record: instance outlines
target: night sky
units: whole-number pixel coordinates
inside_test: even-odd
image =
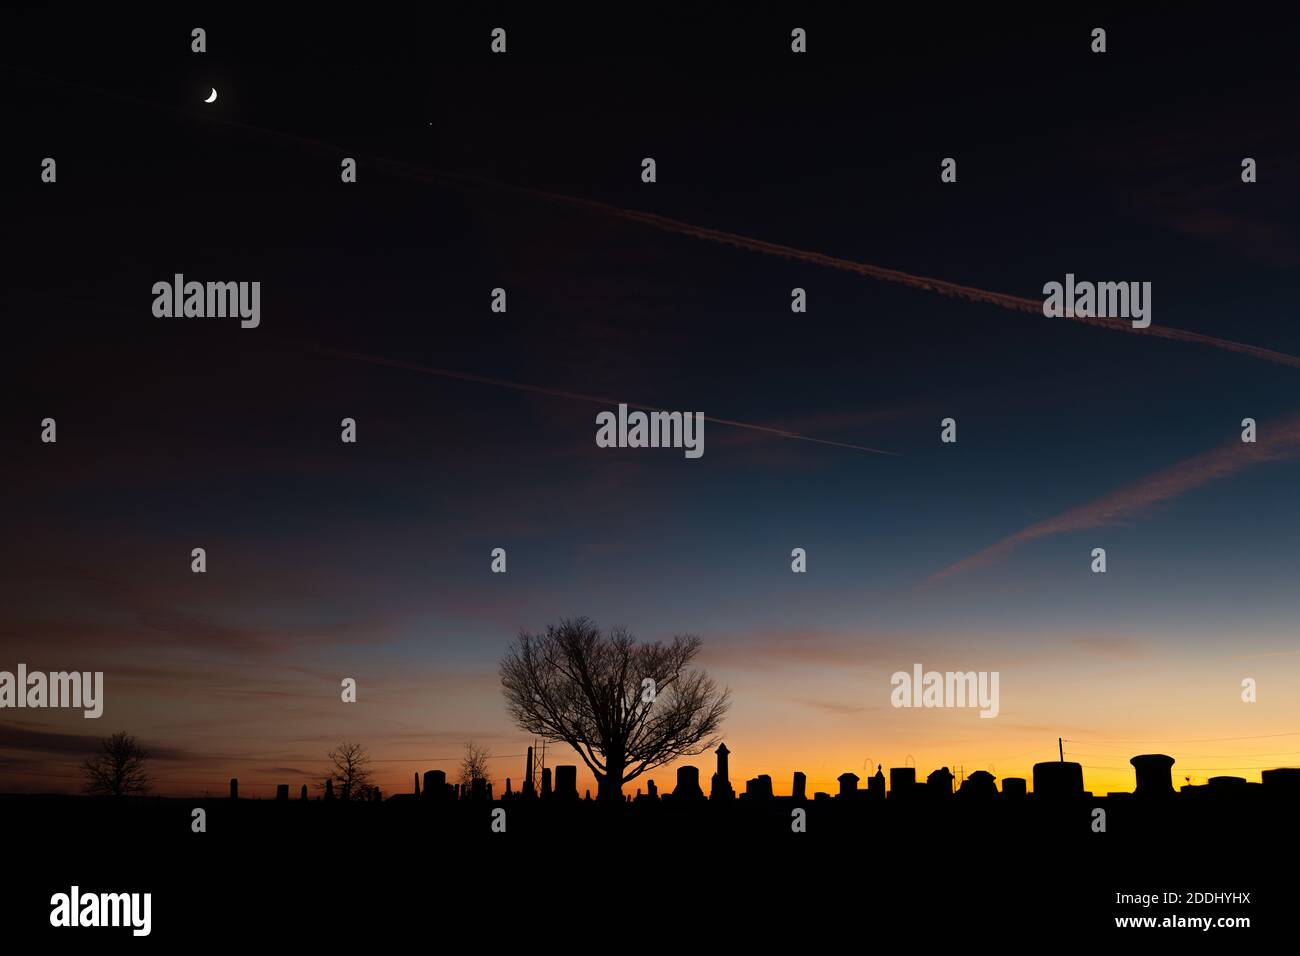
[[[1023,775],[1065,743],[1093,791],[1132,790],[1131,754],[1170,752],[1177,781],[1300,763],[1300,597],[1300,368],[1199,344],[1046,318],[682,234],[546,196],[560,194],[803,250],[1035,300],[1064,277],[1153,283],[1153,324],[1300,356],[1300,146],[1293,114],[1300,78],[1283,24],[1205,19],[864,20],[788,15],[720,24],[642,12],[633,23],[513,15],[231,23],[198,13],[127,28],[112,15],[8,14],[3,36],[4,402],[0,404],[0,668],[104,670],[108,696],[102,720],[55,710],[0,712],[0,789],[74,791],[77,763],[100,736],[126,729],[153,749],[160,793],[219,793],[232,775],[251,796],[321,778],[330,746],[357,739],[371,750],[385,791],[409,788],[413,771],[455,768],[467,739],[492,747],[497,781],[521,776],[528,737],[510,727],[495,667],[514,635],[581,614],[652,641],[698,633],[705,666],[735,700],[724,730],[735,782],[769,772],[783,793],[796,769],[818,790],[866,762]],[[709,422],[700,460],[675,450],[596,448],[595,413],[622,400],[893,452],[883,455]],[[1001,672],[1001,714],[891,709],[889,674],[912,667]],[[155,318],[150,287],[179,273],[196,280],[262,282],[260,328],[221,318]],[[491,27],[508,29],[508,54],[489,53]],[[1091,27],[1108,28],[1108,53],[1089,53]],[[809,53],[790,53],[791,27],[808,29]],[[357,704],[339,702],[340,678],[359,681]],[[958,159],[958,183],[940,183],[940,159]],[[508,550],[508,574],[489,573],[492,548]],[[790,573],[791,548],[808,550],[808,574]],[[190,53],[192,27],[206,27],[209,53]],[[958,420],[958,443],[940,443],[940,419]],[[1246,416],[1258,420],[1258,447],[1239,441]],[[341,418],[357,419],[358,443],[339,442]],[[1108,573],[1089,573],[1092,548],[1107,549]],[[207,549],[208,573],[190,573],[191,548]],[[358,159],[358,183],[340,183],[340,161]],[[40,443],[42,418],[57,419],[58,444]],[[807,289],[808,313],[790,312],[791,288]],[[58,183],[39,181],[44,156],[57,159]],[[508,312],[489,311],[492,288],[507,289]],[[1258,703],[1240,701],[1245,677],[1259,681]],[[1259,182],[1240,181],[1246,156],[1258,160]],[[657,159],[658,182],[640,180],[645,156]]]

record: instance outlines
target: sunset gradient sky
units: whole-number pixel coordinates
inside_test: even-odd
[[[812,792],[876,763],[1024,776],[1063,745],[1093,792],[1133,789],[1132,754],[1170,753],[1176,782],[1299,764],[1300,370],[1215,348],[1044,318],[692,237],[536,196],[541,189],[1024,298],[1065,277],[1153,282],[1153,322],[1300,356],[1300,238],[1295,232],[1300,146],[1275,66],[1240,71],[1232,33],[1134,20],[1104,60],[1089,55],[1076,23],[1043,30],[890,41],[864,60],[828,26],[818,59],[799,63],[740,29],[726,64],[690,35],[674,69],[551,45],[500,64],[477,52],[429,56],[419,36],[487,35],[480,22],[424,23],[390,41],[306,25],[290,36],[213,28],[207,58],[190,56],[179,21],[123,40],[110,69],[92,55],[93,21],[46,48],[7,40],[4,61],[17,88],[4,196],[23,244],[6,262],[4,377],[18,388],[1,410],[0,670],[104,670],[108,694],[102,720],[53,711],[0,711],[0,790],[75,791],[77,765],[100,737],[126,729],[152,748],[159,793],[222,793],[232,775],[250,797],[321,780],[328,749],[346,738],[367,746],[384,791],[409,790],[414,771],[455,768],[468,739],[493,749],[496,784],[521,777],[528,737],[509,725],[495,667],[515,634],[580,614],[652,641],[692,632],[705,640],[700,662],[734,697],[724,730],[735,785],[768,772],[780,793],[802,769]],[[592,403],[368,361],[361,356],[729,419],[897,453],[894,458],[709,423],[699,461],[672,450],[595,448]],[[153,318],[150,286],[179,272],[196,279],[262,281],[262,327],[241,331],[237,320]],[[890,708],[889,676],[918,662],[927,669],[1001,672],[1000,714]],[[45,154],[59,158],[59,184],[44,187],[32,171]],[[359,183],[338,183],[340,157],[359,156]],[[939,183],[939,158],[958,157],[959,183]],[[1240,183],[1240,157],[1259,159],[1260,183]],[[525,190],[440,180],[443,169]],[[1258,446],[1238,441],[1244,416],[1259,421]],[[957,418],[959,443],[940,444],[939,421]],[[639,182],[644,155],[658,158],[659,183]],[[790,573],[790,548],[808,550],[808,574]],[[358,444],[339,443],[342,417],[358,420]],[[508,574],[489,573],[492,548],[508,549]],[[1109,573],[1089,573],[1092,548],[1107,548]],[[58,444],[39,443],[43,417],[58,419]],[[339,702],[341,678],[358,679],[358,703]],[[190,549],[207,548],[208,573],[190,573]],[[808,314],[788,310],[794,286],[808,289]],[[505,316],[487,309],[495,286],[510,294]],[[1246,677],[1258,681],[1258,703],[1240,701]],[[558,747],[547,763],[580,762]]]

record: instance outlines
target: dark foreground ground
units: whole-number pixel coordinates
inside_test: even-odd
[[[914,945],[953,944],[1041,948],[1042,940],[1134,936],[1133,945],[1170,947],[1212,938],[1219,947],[1295,937],[1296,841],[1300,831],[1293,802],[1212,802],[1181,797],[1150,803],[1094,799],[1052,807],[1029,801],[904,806],[807,801],[807,832],[792,833],[789,800],[689,807],[660,803],[605,810],[592,804],[387,802],[383,804],[145,799],[122,802],[72,797],[0,797],[8,874],[0,911],[7,943],[40,936],[55,944],[136,947],[291,945],[309,950],[361,944],[370,948],[409,945],[420,951],[467,945],[495,952],[504,947],[542,945],[559,950],[758,947],[805,950],[890,939]],[[135,939],[127,928],[51,928],[51,896],[76,884],[84,892],[151,892],[152,932]],[[1116,927],[1116,917],[1249,917],[1250,928]],[[1195,894],[1249,893],[1249,901],[1198,903]],[[1156,894],[1156,905],[1117,902],[1117,894]],[[1094,807],[1107,808],[1107,832],[1091,831]],[[191,832],[192,810],[207,810],[207,833]],[[492,833],[492,810],[505,808],[506,832]]]

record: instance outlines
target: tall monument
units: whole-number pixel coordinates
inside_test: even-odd
[[[710,800],[730,800],[735,798],[734,790],[729,780],[728,756],[730,752],[724,743],[721,743],[715,752],[717,759],[717,768],[712,778]]]

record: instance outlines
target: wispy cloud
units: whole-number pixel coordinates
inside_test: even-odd
[[[1140,660],[1151,656],[1150,643],[1140,639],[1124,637],[1087,637],[1074,639],[1073,645],[1098,656],[1126,660]]]
[[[872,710],[879,710],[882,708],[868,707],[864,705],[850,704],[833,701],[808,698],[791,698],[792,701],[807,707],[834,715],[843,716],[857,715]]]
[[[466,174],[436,169],[376,157],[376,162],[393,174],[424,181],[476,186],[530,196],[536,199],[582,209],[640,224],[665,232],[742,249],[757,253],[816,265],[955,298],[992,305],[1008,310],[1042,316],[1042,301],[981,289],[929,276],[923,276],[872,264],[854,261],[693,224],[652,213],[620,207],[599,201],[528,187],[517,186]],[[1300,367],[1300,357],[1255,346],[1153,323],[1144,329],[1135,329],[1130,322],[1111,318],[1071,316],[1071,320],[1113,330],[1203,345],[1293,367]],[[749,427],[736,422],[725,422],[742,427]]]
[[[1003,560],[1024,544],[1053,535],[1119,524],[1125,520],[1141,516],[1157,505],[1171,501],[1206,484],[1232,476],[1259,464],[1300,458],[1300,414],[1276,424],[1263,424],[1256,443],[1244,443],[1235,438],[1212,450],[1187,459],[1095,500],[1029,526],[931,575],[925,583],[933,583]]]
[[[0,724],[0,750],[20,751],[64,755],[89,755],[99,751],[102,737],[94,735],[72,734],[28,729],[14,724]],[[185,760],[190,758],[190,754],[175,748],[154,746],[142,740],[151,757],[160,760]]]
[[[205,120],[290,142],[334,156],[343,151],[362,158],[392,176],[433,185],[482,188],[578,209],[639,224],[665,232],[784,259],[803,262],[940,294],[1041,316],[1041,301],[994,292],[945,280],[841,258],[689,223],[650,212],[625,208],[597,200],[514,184],[475,175],[369,154],[318,139],[226,118],[209,116]],[[1246,344],[1195,333],[1155,323],[1144,329],[1134,329],[1128,321],[1094,317],[1071,317],[1075,320],[1116,331],[1195,343],[1250,356],[1268,362],[1300,367],[1300,357]],[[66,85],[171,113],[184,111],[142,98],[63,81]],[[552,390],[483,378],[449,370],[424,370],[439,374],[530,391],[548,392]],[[763,427],[719,419],[712,420],[738,427]],[[805,436],[787,434],[782,437],[819,441]],[[351,356],[373,362],[373,357]],[[849,446],[878,453],[877,449]],[[584,401],[590,396],[569,396]]]
[[[971,650],[972,635],[968,633],[921,633],[911,632],[861,633],[820,629],[778,630],[722,636],[709,641],[701,651],[700,660],[703,665],[754,671],[784,671],[796,667],[831,669],[839,673],[864,671],[888,673],[917,661],[938,664],[945,660],[959,661],[968,667],[977,656]],[[1003,648],[996,653],[1001,667],[1026,659],[1023,651],[1011,652]]]
[[[442,377],[603,406],[607,410],[621,403],[632,409],[647,411],[666,411],[656,406],[575,392],[420,364],[352,351],[312,346],[319,352],[339,358],[402,369]],[[883,455],[896,456],[896,453],[861,445],[831,440],[793,432],[784,429],[709,415],[704,415],[704,421],[764,433],[776,437],[815,443]]]

